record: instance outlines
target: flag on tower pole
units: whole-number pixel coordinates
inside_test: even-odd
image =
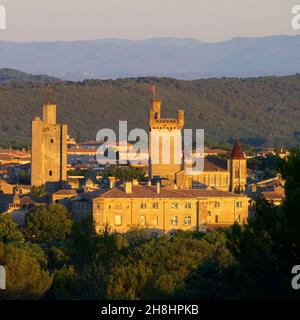
[[[151,86],[147,91],[148,94],[152,92],[153,94],[153,99],[155,99],[156,93],[156,86],[158,85],[155,84]]]

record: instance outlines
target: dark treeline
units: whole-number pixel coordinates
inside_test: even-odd
[[[249,220],[249,224],[243,226],[235,225],[229,228],[205,234],[193,232],[179,232],[175,235],[152,239],[148,235],[147,229],[133,229],[126,234],[113,234],[108,226],[99,234],[95,233],[93,225],[89,219],[73,224],[68,210],[59,205],[52,205],[35,209],[27,215],[24,228],[20,229],[7,217],[0,218],[0,264],[6,266],[7,276],[7,289],[0,292],[2,299],[186,299],[254,299],[277,298],[299,298],[299,292],[291,288],[291,269],[300,262],[300,151],[293,151],[289,158],[279,163],[279,170],[285,180],[286,197],[282,206],[274,208],[261,200],[257,202],[255,218]]]

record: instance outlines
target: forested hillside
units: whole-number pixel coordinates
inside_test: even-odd
[[[175,117],[177,108],[182,108],[186,110],[186,128],[204,128],[207,141],[220,144],[224,144],[239,136],[243,142],[256,146],[269,145],[281,145],[292,146],[300,143],[300,74],[294,76],[249,78],[245,79],[229,78],[187,81],[167,78],[133,78],[114,80],[87,80],[83,82],[53,82],[53,99],[58,105],[58,120],[68,124],[70,134],[76,138],[79,136],[81,140],[95,138],[97,131],[105,127],[116,129],[119,120],[128,120],[128,128],[147,128],[147,121],[151,97],[145,92],[153,83],[157,83],[157,95],[162,101],[162,116]],[[28,82],[4,84],[0,85],[0,109],[1,113],[0,124],[1,144],[13,141],[30,143],[31,122],[34,117],[41,115],[42,106],[46,96],[46,85],[39,82],[32,81]]]

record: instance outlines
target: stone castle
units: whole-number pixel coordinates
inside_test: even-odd
[[[149,118],[149,141],[155,141],[156,149],[149,150],[149,177],[153,179],[146,184],[136,181],[116,184],[112,178],[109,189],[95,189],[77,194],[76,190],[60,190],[52,194],[52,202],[66,203],[74,217],[81,217],[85,215],[92,214],[96,229],[100,231],[105,225],[110,225],[113,231],[124,232],[134,227],[146,227],[153,233],[157,235],[178,230],[199,230],[230,225],[234,223],[246,223],[248,218],[249,198],[244,195],[247,176],[246,160],[238,140],[235,145],[227,162],[219,159],[206,157],[204,161],[204,171],[197,174],[188,175],[185,170],[185,164],[177,161],[182,158],[181,149],[181,132],[184,127],[184,110],[178,110],[176,119],[166,119],[161,117],[161,102],[155,99],[152,103]],[[31,176],[32,185],[37,186],[61,183],[67,180],[67,126],[56,123],[56,105],[46,103],[43,107],[43,119],[37,118],[32,122],[32,153]],[[166,163],[162,156],[162,151],[167,140],[169,144],[167,157],[170,161]]]

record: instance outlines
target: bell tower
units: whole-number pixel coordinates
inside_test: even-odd
[[[247,180],[247,161],[241,147],[239,139],[237,139],[232,150],[230,155],[230,159],[228,161],[228,166],[230,173],[230,190],[231,192],[240,193],[244,193],[245,191]]]

